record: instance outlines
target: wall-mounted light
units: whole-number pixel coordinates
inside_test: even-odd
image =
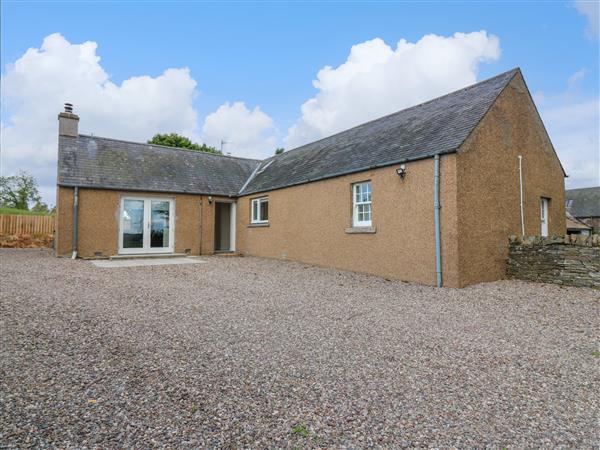
[[[211,204],[212,204],[213,199],[212,196],[208,196],[208,203]]]
[[[403,180],[405,178],[406,174],[406,168],[405,164],[401,164],[396,170],[396,172],[400,178]]]

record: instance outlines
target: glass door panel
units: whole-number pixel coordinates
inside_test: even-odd
[[[150,217],[151,222],[150,231],[150,248],[168,248],[170,245],[169,241],[170,235],[170,201],[163,201],[151,200]]]
[[[123,204],[122,223],[122,241],[124,249],[143,249],[144,245],[144,201],[142,200],[125,199]]]

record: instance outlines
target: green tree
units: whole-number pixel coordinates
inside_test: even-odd
[[[275,153],[275,155],[279,155],[283,154],[285,150],[283,149],[285,148],[276,148]]]
[[[31,209],[32,212],[44,213],[49,214],[54,212],[53,210],[54,208],[50,209],[48,205],[40,200],[37,200],[33,207]]]
[[[215,148],[207,145],[194,143],[188,138],[175,133],[171,133],[167,134],[155,134],[152,139],[148,141],[149,144],[153,144],[174,147],[184,148],[197,151],[210,153],[221,154],[221,152]]]
[[[24,171],[20,171],[17,175],[9,176],[0,176],[0,207],[28,210],[30,202],[40,203],[41,199],[37,182],[35,178]]]

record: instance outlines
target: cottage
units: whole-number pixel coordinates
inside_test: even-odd
[[[566,190],[565,196],[566,198],[566,210],[573,218],[589,227],[590,232],[600,233],[600,186],[596,187],[592,187]]]
[[[207,254],[228,252],[299,261],[438,286],[458,287],[504,278],[509,234],[565,234],[564,172],[518,68],[482,82],[261,161],[231,157],[78,134],[78,117],[69,109],[59,115],[59,141],[56,244],[56,254],[86,258],[168,253]]]

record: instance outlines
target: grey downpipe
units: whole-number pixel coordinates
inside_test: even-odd
[[[440,203],[439,199],[440,185],[440,158],[437,153],[434,157],[434,210],[435,232],[436,260],[436,279],[437,287],[442,287],[442,277],[441,254],[441,242],[440,219]]]
[[[78,187],[74,188],[73,212],[73,226],[72,249],[72,259],[75,259],[77,256],[78,229],[78,206],[79,200],[78,198],[79,194]]]

